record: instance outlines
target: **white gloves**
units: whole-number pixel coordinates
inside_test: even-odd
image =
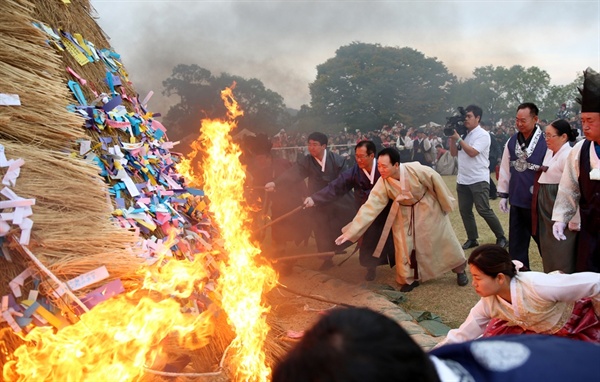
[[[276,187],[274,182],[268,182],[264,187],[267,192],[271,192],[275,191],[275,187]]]
[[[508,199],[506,198],[502,198],[499,203],[499,207],[500,209],[503,213],[507,213],[509,212]]]
[[[340,245],[349,240],[344,234],[342,234],[335,240],[335,244],[338,245]]]
[[[566,235],[565,237],[564,233],[566,226],[567,225],[563,222],[558,221],[553,224],[552,232],[553,230],[553,235],[556,239],[560,241],[562,240],[566,240]]]
[[[314,206],[315,205],[314,201],[311,197],[307,197],[304,201],[304,208],[309,208]]]

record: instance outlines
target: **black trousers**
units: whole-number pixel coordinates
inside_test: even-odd
[[[512,259],[522,262],[525,267],[530,268],[528,255],[530,242],[532,236],[538,247],[539,250],[539,242],[537,236],[532,235],[532,213],[530,208],[523,208],[512,205],[510,207],[509,224],[509,252]]]

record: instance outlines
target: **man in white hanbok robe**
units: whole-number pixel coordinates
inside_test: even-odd
[[[566,240],[564,233],[567,224],[575,214],[578,207],[581,218],[581,228],[578,238],[577,257],[575,267],[576,272],[587,271],[600,272],[600,74],[589,68],[584,72],[584,88],[580,89],[581,97],[578,101],[581,105],[581,119],[583,131],[586,139],[581,141],[574,146],[569,155],[559,185],[558,192],[552,215],[553,225],[553,236],[559,240]]]
[[[444,273],[451,270],[457,273],[457,283],[462,286],[468,283],[465,272],[466,260],[461,246],[452,227],[447,214],[453,210],[454,198],[441,177],[436,171],[417,162],[399,163],[399,155],[391,150],[385,149],[378,154],[378,169],[382,175],[371,191],[367,201],[362,206],[351,223],[342,229],[343,234],[336,240],[338,244],[348,240],[355,241],[363,234],[391,199],[395,201],[389,213],[380,243],[384,243],[388,232],[392,230],[395,249],[396,269],[396,281],[402,285],[414,285],[438,277]],[[373,255],[378,256],[377,249]]]

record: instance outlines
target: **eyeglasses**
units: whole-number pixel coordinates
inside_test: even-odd
[[[554,138],[554,137],[558,137],[559,135],[544,134],[546,140],[547,139]]]

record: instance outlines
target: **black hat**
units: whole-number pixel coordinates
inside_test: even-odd
[[[584,81],[583,88],[578,88],[581,97],[576,98],[576,100],[581,106],[581,113],[588,112],[600,113],[600,74],[588,67],[584,72]]]

